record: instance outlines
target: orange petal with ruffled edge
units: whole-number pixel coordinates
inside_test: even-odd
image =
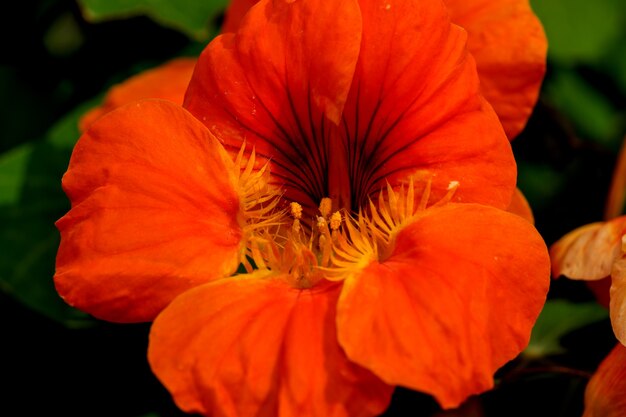
[[[176,403],[183,411],[215,417],[366,417],[380,414],[389,403],[392,389],[368,371],[348,361],[336,340],[335,309],[340,286],[335,284],[316,286],[308,290],[295,289],[288,285],[285,277],[260,278],[253,275],[220,280],[191,290],[176,298],[156,319],[151,331],[148,355],[152,369],[173,396]]]
[[[245,15],[236,34],[225,35],[210,44],[200,58],[185,100],[185,106],[231,148],[238,149],[244,139],[255,146],[258,153],[271,161],[275,182],[285,187],[285,198],[315,208],[322,197],[331,197],[337,206],[355,211],[367,202],[367,198],[389,182],[395,186],[409,176],[432,181],[432,197],[434,202],[446,194],[451,180],[462,183],[454,197],[458,201],[479,202],[505,208],[509,204],[514,188],[516,172],[511,149],[496,115],[479,93],[479,84],[474,62],[465,49],[466,36],[463,30],[451,24],[444,3],[436,1],[389,1],[327,3],[322,1],[258,3]],[[302,34],[285,40],[282,35],[288,32]],[[325,94],[330,99],[320,101],[320,83]],[[304,48],[302,42],[309,42],[312,47]],[[304,49],[308,58],[300,57]]]
[[[182,104],[186,90],[192,75],[196,62],[196,58],[176,58],[159,66],[140,73],[111,88],[106,95],[101,105],[87,112],[79,121],[79,130],[84,131],[99,117],[118,107],[136,100],[148,98],[156,98],[169,100],[177,104]]]
[[[458,181],[460,186],[454,196],[454,201],[475,202],[507,208],[515,187],[516,170],[511,149],[495,113],[479,94],[479,83],[473,59],[466,51],[466,32],[451,23],[445,5],[438,1],[388,1],[360,1],[363,18],[363,39],[351,91],[346,103],[340,133],[343,146],[339,146],[329,155],[337,159],[337,153],[345,149],[345,165],[336,164],[329,180],[337,182],[349,172],[351,206],[353,210],[367,203],[368,196],[390,183],[394,185],[410,176],[424,181],[431,180],[431,200],[437,201],[447,194],[450,181]],[[335,187],[345,194],[348,185],[339,183]]]
[[[509,138],[513,139],[525,126],[538,98],[541,85],[546,68],[547,40],[540,21],[533,12],[528,0],[444,0],[450,10],[452,21],[466,29],[468,33],[468,48],[476,60],[483,94],[494,108],[500,119]]]
[[[615,334],[617,338],[621,343],[626,345],[626,234],[622,235],[621,252],[621,258],[615,262],[613,266],[611,276],[610,299],[609,307],[612,326]]]
[[[588,384],[585,391],[585,407],[583,417],[623,417],[626,413],[626,376],[626,347],[618,343],[602,362]]]
[[[565,276],[571,279],[582,280],[598,280],[608,277],[611,273],[611,268],[620,255],[621,251],[621,238],[626,232],[626,215],[607,222],[597,222],[580,227],[570,232],[553,244],[550,249],[550,253],[552,264],[552,273],[553,277]]]
[[[338,2],[277,0],[259,2],[246,14],[237,33],[222,35],[209,44],[201,55],[185,99],[185,106],[220,138],[228,149],[238,151],[243,141],[255,148],[258,158],[271,162],[271,172],[276,184],[284,188],[287,199],[315,208],[322,197],[327,197],[323,182],[327,176],[326,157],[317,136],[324,136],[328,125],[332,124],[328,119],[338,122],[348,93],[358,55],[361,32],[361,19],[357,1],[351,0]]]
[[[541,85],[546,68],[547,40],[540,21],[534,14],[527,0],[504,0],[500,1],[480,0],[445,0],[453,22],[463,27],[468,33],[468,48],[476,60],[483,93],[494,108],[500,119],[509,138],[514,138],[524,127],[538,98]],[[234,32],[248,9],[257,2],[253,0],[233,0],[226,12],[226,19],[223,30],[229,32]],[[377,6],[386,7],[382,2]]]
[[[547,250],[541,237],[530,223],[516,215],[489,207],[472,204],[450,205],[428,209],[419,217],[399,231],[391,255],[386,259],[373,262],[346,280],[338,304],[338,334],[340,343],[350,359],[373,372],[389,384],[403,386],[433,395],[443,408],[456,407],[469,396],[488,390],[493,386],[493,375],[496,370],[519,353],[527,345],[531,329],[544,303],[549,285],[549,260]]]
[[[63,187],[72,204],[72,209],[56,224],[61,233],[61,242],[57,257],[55,280],[57,291],[71,305],[102,319],[123,322],[147,321],[152,319],[179,293],[210,280],[232,274],[238,265],[242,234],[238,219],[239,205],[233,164],[219,143],[202,124],[181,107],[164,100],[147,100],[130,104],[104,115],[80,138],[74,150],[68,170],[63,179]]]

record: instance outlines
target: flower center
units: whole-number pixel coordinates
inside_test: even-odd
[[[302,205],[297,202],[289,202],[288,209],[279,210],[282,194],[270,186],[267,168],[254,171],[254,151],[240,174],[240,196],[246,245],[241,254],[241,261],[247,272],[259,269],[286,276],[294,288],[310,288],[324,279],[336,281],[346,279],[375,261],[381,262],[388,258],[393,252],[397,235],[404,227],[416,219],[428,208],[449,202],[458,186],[458,182],[451,182],[446,195],[439,202],[427,207],[430,195],[430,181],[426,185],[420,197],[416,198],[413,178],[409,179],[408,183],[395,189],[389,185],[381,191],[375,201],[370,200],[368,207],[359,208],[358,212],[332,211],[333,201],[329,198],[322,198],[317,213],[306,218]]]

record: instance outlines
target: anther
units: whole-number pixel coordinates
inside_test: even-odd
[[[295,202],[291,202],[290,205],[290,212],[293,218],[298,220],[301,219],[303,210],[301,205],[299,203]]]
[[[330,218],[330,228],[332,231],[336,231],[340,228],[342,220],[341,212],[337,211],[335,212],[334,212]]]
[[[327,231],[327,222],[325,218],[321,216],[317,216],[317,226],[319,231],[323,233],[326,231]]]
[[[323,218],[328,218],[331,212],[332,208],[332,201],[330,198],[326,197],[322,198],[319,206],[320,215],[321,214]]]

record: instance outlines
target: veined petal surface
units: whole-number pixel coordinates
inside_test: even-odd
[[[334,284],[318,286],[307,290],[294,289],[281,277],[260,279],[254,276],[216,281],[193,289],[175,299],[154,322],[150,337],[149,358],[153,371],[168,389],[181,409],[213,417],[365,417],[380,414],[388,405],[392,389],[368,371],[348,361],[338,344],[336,336],[335,311],[340,286]]]
[[[201,283],[233,273],[238,265],[242,232],[239,222],[239,200],[235,187],[234,166],[217,140],[190,114],[181,107],[165,100],[145,100],[124,106],[101,117],[79,140],[74,150],[68,170],[63,179],[63,187],[72,204],[72,209],[56,223],[61,235],[61,242],[57,257],[55,284],[60,295],[70,304],[99,318],[113,321],[128,322],[151,320],[178,294]]]
[[[389,384],[403,386],[433,395],[444,408],[456,407],[468,397],[492,388],[494,371],[516,355],[527,345],[531,329],[544,303],[549,285],[549,258],[544,242],[531,224],[519,216],[489,207],[472,204],[450,204],[437,208],[430,208],[398,233],[394,249],[388,258],[373,262],[346,280],[338,304],[338,332],[340,342],[350,359],[372,371]]]
[[[350,86],[359,51],[361,32],[361,16],[356,0],[347,0],[339,2],[312,1],[262,0],[249,11],[236,34],[224,34],[210,43],[201,55],[185,99],[185,106],[231,149],[238,150],[244,141],[255,148],[258,157],[271,161],[271,171],[278,185],[285,188],[287,198],[315,208],[322,197],[326,196],[325,183],[328,169],[321,140],[327,126],[339,120]]]
[[[201,56],[185,99],[185,106],[230,148],[239,149],[243,141],[253,144],[258,154],[270,161],[275,183],[284,188],[286,198],[314,209],[322,197],[331,197],[337,207],[357,211],[371,195],[389,182],[395,186],[410,176],[432,181],[433,202],[445,195],[451,180],[462,184],[455,196],[456,201],[478,202],[504,208],[509,205],[514,189],[516,170],[511,149],[496,115],[481,95],[474,60],[466,53],[466,32],[451,23],[442,1],[372,1],[331,3],[313,0],[292,2],[260,1],[245,15],[237,32],[223,35],[210,44]]]
[[[353,210],[366,203],[371,193],[380,189],[388,182],[395,185],[409,176],[432,181],[431,201],[437,201],[446,194],[451,181],[458,181],[460,186],[454,197],[455,201],[478,202],[504,208],[508,206],[514,190],[516,170],[512,153],[496,115],[479,93],[479,83],[474,60],[466,51],[466,32],[451,23],[445,5],[439,1],[360,1],[363,18],[363,35],[359,60],[339,131],[340,138],[331,155],[344,149],[343,166],[335,162],[336,171],[330,178],[339,178],[343,169],[349,173],[348,180],[331,188],[340,189]],[[346,182],[350,182],[350,195],[346,195]]]

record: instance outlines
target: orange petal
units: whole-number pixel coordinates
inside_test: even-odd
[[[623,417],[626,413],[626,376],[626,347],[618,343],[615,347],[602,362],[594,375],[588,383],[585,393],[585,407],[583,417]]]
[[[517,187],[507,210],[508,212],[519,215],[521,217],[526,219],[532,224],[534,224],[534,218],[532,210],[527,200],[521,191]]]
[[[284,277],[259,279],[253,275],[217,281],[186,292],[172,302],[155,321],[151,332],[148,356],[153,371],[171,393],[178,406],[185,411],[220,417],[365,417],[380,414],[389,403],[392,389],[369,372],[348,361],[337,342],[336,335],[335,312],[339,286],[335,285],[302,290],[290,287]]]
[[[617,338],[621,343],[626,345],[626,235],[622,235],[622,246],[621,257],[613,266],[611,277],[610,300],[610,314],[612,326],[615,334]]]
[[[184,95],[192,75],[196,62],[196,58],[177,58],[157,67],[145,71],[128,79],[123,82],[112,87],[106,95],[102,104],[86,113],[79,121],[79,130],[84,131],[99,117],[118,107],[136,100],[147,98],[158,98],[168,100],[178,104],[182,104]]]
[[[222,32],[236,32],[240,23],[247,12],[252,6],[258,2],[258,0],[232,0],[229,5],[225,12],[224,22],[222,26]]]
[[[315,207],[322,197],[328,196],[321,188],[326,174],[325,161],[318,137],[324,135],[325,124],[332,124],[326,118],[338,122],[349,90],[359,50],[361,31],[361,18],[356,0],[347,0],[339,2],[311,1],[265,0],[260,2],[249,11],[236,34],[225,34],[211,42],[201,55],[185,101],[185,106],[229,147],[237,151],[244,140],[255,148],[257,155],[271,161],[271,172],[277,183],[286,189],[287,198]]]
[[[253,143],[258,153],[271,161],[275,181],[286,188],[286,198],[314,208],[323,197],[331,197],[339,207],[355,210],[389,181],[394,185],[411,175],[432,181],[432,201],[443,198],[451,181],[461,182],[456,201],[479,202],[504,208],[509,204],[515,183],[515,165],[510,147],[495,113],[479,94],[479,84],[473,60],[465,51],[466,32],[450,23],[445,6],[438,2],[389,2],[362,2],[359,9],[351,2],[341,2],[341,8],[327,2],[297,2],[286,6],[279,0],[274,9],[264,1],[255,5],[244,18],[237,34],[225,35],[210,44],[201,57],[187,95],[185,105],[231,147],[238,149],[243,139]],[[281,39],[287,27],[303,36],[308,43],[312,27],[317,41],[310,49]],[[317,62],[311,70],[303,71],[297,65],[310,62],[300,56],[302,49]],[[284,8],[291,20],[278,20],[274,15]],[[334,91],[326,94],[321,114],[319,91]],[[284,55],[290,53],[294,64],[286,67]],[[304,15],[308,25],[299,28]],[[363,30],[360,46],[359,38],[361,23]],[[279,23],[281,36],[275,34]],[[320,83],[320,73],[327,81]],[[316,5],[315,13],[308,11]]]
[[[544,241],[531,224],[518,216],[486,206],[453,204],[426,210],[424,214],[399,232],[394,249],[389,258],[373,263],[345,281],[338,305],[339,341],[350,359],[372,371],[389,384],[403,386],[433,395],[444,408],[456,407],[469,396],[489,389],[493,386],[492,374],[506,362],[514,357],[527,345],[532,327],[543,305],[549,285],[549,260]]]
[[[510,202],[516,179],[515,165],[510,147],[495,113],[479,94],[479,83],[473,59],[466,52],[466,32],[451,23],[445,5],[436,1],[360,1],[363,18],[363,38],[353,83],[344,112],[343,124],[339,132],[344,145],[336,147],[330,157],[345,159],[344,165],[337,164],[330,176],[332,197],[333,181],[337,183],[334,188],[345,193],[349,184],[352,210],[367,202],[367,197],[389,183],[394,184],[410,175],[432,180],[432,202],[441,199],[447,192],[450,181],[461,182],[455,197],[457,201],[478,202],[505,208]],[[351,184],[339,180],[347,171]],[[345,156],[336,155],[344,150]]]
[[[547,40],[541,24],[532,11],[528,0],[504,0],[500,1],[478,0],[445,0],[453,22],[467,30],[469,38],[467,47],[474,56],[476,60],[483,93],[496,111],[509,138],[514,138],[524,127],[537,100],[546,67]],[[235,31],[247,10],[258,1],[252,0],[233,0],[227,11],[223,30],[227,32]]]
[[[75,148],[68,170],[63,179],[63,186],[72,203],[70,212],[56,223],[62,235],[57,259],[55,281],[58,292],[70,304],[99,318],[114,321],[144,321],[153,319],[175,296],[191,287],[234,272],[238,264],[242,228],[238,224],[239,202],[233,183],[233,167],[217,140],[190,114],[179,106],[164,100],[148,100],[127,105],[100,118],[80,139]]]
[[[450,10],[452,21],[466,29],[468,33],[468,49],[475,56],[483,94],[494,108],[500,119],[509,138],[513,139],[524,127],[536,103],[546,67],[547,41],[541,23],[532,11],[528,0],[444,0]]]
[[[582,280],[597,280],[610,276],[612,265],[620,254],[622,237],[626,232],[626,215],[604,223],[600,222],[585,225],[572,231],[553,244],[550,249],[552,264],[552,276],[557,277],[563,275],[571,279]]]

